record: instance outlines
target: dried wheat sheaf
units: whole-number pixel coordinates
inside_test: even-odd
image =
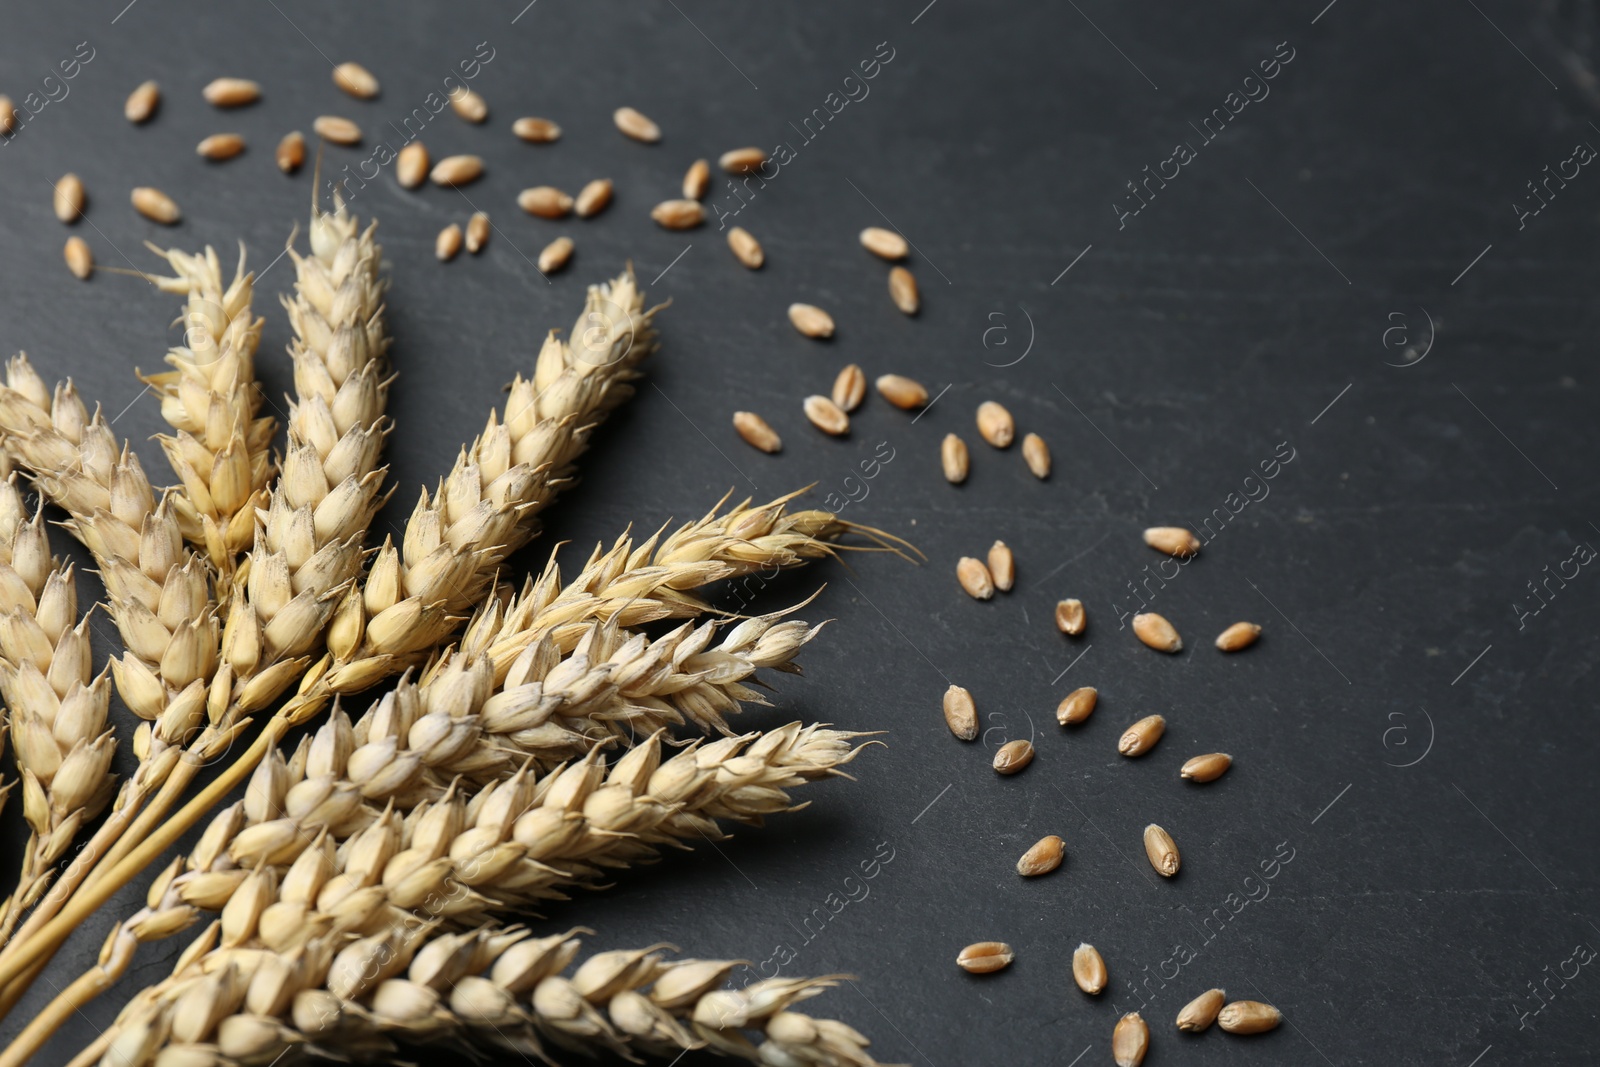
[[[113,928],[96,966],[69,985],[0,1056],[0,1066],[24,1063],[75,1010],[125,973],[140,943],[175,935],[211,917],[167,978],[136,995],[111,1027],[72,1061],[109,1067],[261,1065],[320,1057],[371,1062],[420,1044],[544,1056],[554,1048],[668,1056],[703,1047],[776,1067],[870,1066],[866,1039],[845,1024],[794,1010],[838,979],[776,979],[724,989],[735,962],[668,958],[660,946],[579,956],[578,930],[543,937],[517,923],[530,909],[685,844],[795,808],[791,790],[835,775],[860,752],[862,735],[809,724],[736,735],[729,720],[761,694],[747,685],[762,668],[795,673],[795,655],[821,628],[777,614],[728,618],[700,592],[715,582],[829,557],[852,532],[870,549],[894,549],[891,538],[819,511],[721,501],[699,520],[640,539],[626,532],[565,578],[553,560],[517,590],[502,580],[507,556],[530,541],[601,421],[632,394],[641,363],[656,347],[655,319],[630,271],[593,288],[571,334],[549,333],[533,365],[433,492],[423,491],[400,537],[369,546],[369,524],[388,497],[382,460],[390,382],[381,249],[340,203],[332,213],[314,212],[287,309],[295,384],[281,458],[253,368],[262,325],[243,260],[229,282],[217,256],[156,249],[175,273],[149,280],[184,297],[184,343],[167,354],[168,372],[145,376],[173,433],[158,438],[178,484],[159,490],[97,409],[92,414],[69,381],[51,388],[22,355],[9,362],[0,395],[0,676],[30,838],[19,885],[0,912],[0,1006],[10,1007],[78,924],[194,826],[206,824],[198,844],[151,883],[145,907]],[[125,651],[97,668],[72,566],[53,558],[41,509],[24,499],[24,476],[91,553]],[[118,786],[109,772],[116,741],[107,720],[112,685],[140,722],[129,740],[138,765]],[[393,685],[355,719],[339,700],[387,682]],[[192,799],[186,794],[202,766],[226,768]],[[60,864],[83,830],[109,809],[70,866]],[[672,739],[684,727],[719,739]]]

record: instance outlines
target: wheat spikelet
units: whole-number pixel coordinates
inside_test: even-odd
[[[582,1052],[672,1058],[689,1049],[707,1048],[769,1067],[873,1067],[866,1037],[840,1021],[812,1017],[792,1009],[837,984],[839,977],[767,979],[736,989],[721,988],[740,961],[665,958],[661,946],[592,953],[567,974],[583,947],[576,930],[537,939],[519,927],[490,926],[472,932],[440,935],[423,926],[357,938],[341,933],[321,934],[289,956],[217,943],[219,931],[211,928],[185,953],[172,977],[140,995],[72,1067],[119,1067],[217,1067],[299,1062],[329,1050],[359,1062],[386,1061],[406,1048],[438,1043],[549,1061],[550,1046]]]
[[[202,256],[152,247],[173,269],[174,277],[147,277],[164,291],[188,296],[181,320],[185,344],[170,349],[165,361],[175,369],[143,378],[160,395],[162,416],[178,433],[157,438],[185,490],[173,499],[186,540],[205,550],[222,575],[231,574],[237,555],[250,545],[254,532],[254,508],[260,504],[273,469],[269,448],[276,424],[272,418],[256,418],[263,397],[253,369],[263,321],[255,317],[251,306],[254,276],[246,273],[243,245],[233,281],[225,284],[219,259],[209,246]]]
[[[78,621],[73,567],[51,560],[41,512],[29,518],[14,475],[0,486],[0,690],[11,708],[16,760],[22,775],[25,819],[32,830],[16,892],[7,902],[0,926],[0,942],[4,942],[23,912],[47,888],[56,863],[62,858],[81,826],[104,810],[115,785],[109,769],[115,746],[107,722],[111,682],[105,671],[93,677],[87,618]]]

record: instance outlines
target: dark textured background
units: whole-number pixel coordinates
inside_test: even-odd
[[[799,953],[785,973],[853,972],[861,981],[812,1004],[871,1033],[880,1059],[925,1065],[1106,1063],[1115,1017],[1147,1000],[1155,1064],[1592,1064],[1600,973],[1550,979],[1580,944],[1597,947],[1594,582],[1588,567],[1537,614],[1517,614],[1528,583],[1600,536],[1594,486],[1597,182],[1586,169],[1519,230],[1525,186],[1600,134],[1557,45],[1574,31],[1531,3],[1076,4],[615,4],[451,5],[184,4],[6,5],[0,89],[19,99],[84,39],[96,57],[0,154],[0,341],[103,404],[161,478],[158,409],[131,374],[160,365],[176,301],[109,273],[81,285],[63,270],[48,182],[76,170],[92,197],[82,233],[103,265],[156,266],[140,241],[247,246],[259,271],[307,211],[312,177],[277,173],[271,145],[321,112],[346,114],[380,137],[483,40],[496,52],[476,82],[492,109],[481,129],[442,114],[423,137],[434,154],[481,153],[489,173],[466,191],[401,191],[388,174],[357,197],[355,211],[378,218],[393,277],[392,477],[402,488],[378,530],[402,519],[551,327],[570,324],[586,284],[633,260],[650,292],[673,300],[641,395],[604,430],[542,544],[570,538],[569,565],[598,538],[702,511],[723,493],[861,493],[857,465],[886,443],[893,456],[844,514],[909,537],[930,564],[861,555],[773,582],[759,604],[776,607],[827,586],[806,617],[835,619],[751,727],[803,718],[890,732],[846,780],[805,790],[812,806],[553,910],[551,923],[595,925],[597,947],[669,941],[694,954],[764,958],[785,942]],[[770,264],[753,274],[734,263],[715,227],[669,234],[646,217],[694,158],[786,139],[800,152],[736,219],[764,241]],[[1296,459],[1155,602],[1193,647],[1166,659],[1117,628],[1119,597],[1156,557],[1138,541],[1146,524],[1199,522],[1285,441]],[[870,398],[844,442],[811,431],[798,407],[848,361],[949,389],[919,421]],[[1294,61],[1124,229],[1112,208],[1144,166],[1154,167],[1285,41]],[[1177,1035],[1170,1019],[1190,996],[1213,985],[1281,1006],[1288,1025],[1260,1038]],[[520,215],[513,196],[533,183],[576,187],[597,174],[617,180],[616,204],[598,220],[555,224]],[[868,224],[895,225],[912,241],[926,309],[908,321],[885,298],[884,267],[855,244]],[[975,440],[973,409],[999,398],[1056,454],[1049,482]],[[179,942],[145,948],[127,981],[85,1011],[41,1059],[59,1064],[170,964]],[[130,889],[86,926],[2,1029],[8,1035],[89,962],[114,918],[138,906]],[[960,594],[952,565],[999,536],[1018,552],[1018,589],[987,604]],[[289,386],[280,261],[260,281],[261,374],[275,403]],[[791,129],[885,40],[895,58],[812,144]],[[433,235],[472,210],[487,208],[499,228],[483,256],[436,264]],[[800,926],[881,845],[894,859],[808,944]],[[952,740],[937,709],[949,681],[972,688],[989,731],[980,745]],[[1170,828],[1185,854],[1182,875],[1164,883],[1143,862],[1139,831],[1151,820]],[[1085,939],[1104,951],[1115,988],[1093,1001],[1070,986],[1070,951]],[[198,90],[222,73],[259,78],[266,97],[242,112],[213,111]],[[1056,875],[1023,883],[1014,858],[1046,832],[1066,837],[1070,859]],[[1016,965],[977,979],[952,965],[961,945],[993,937],[1015,945]],[[787,441],[776,459],[750,451],[728,427],[736,407],[764,412]],[[1135,762],[1114,754],[1120,729],[1153,710],[1172,723],[1155,754]],[[164,187],[186,211],[173,231],[142,221],[126,204],[134,184]],[[378,101],[356,102],[331,87],[330,61],[361,60],[383,81]],[[783,319],[794,299],[830,308],[840,327],[827,345],[801,339]],[[1061,694],[1082,683],[1102,690],[1095,719],[1068,735],[1051,718]],[[937,442],[952,429],[973,442],[973,477],[954,489],[939,476]],[[1234,771],[1205,789],[1178,782],[1181,761],[1212,749],[1234,753]],[[124,95],[149,76],[166,92],[158,119],[136,130],[120,118]],[[989,771],[990,749],[1017,735],[1036,740],[1036,764],[1011,780]],[[578,240],[574,266],[547,284],[528,262],[558,232]],[[200,137],[227,128],[250,139],[242,159],[210,166],[192,154]],[[666,131],[652,148],[619,137],[609,112],[629,102]],[[1239,617],[1266,627],[1256,649],[1224,659],[1209,638]],[[560,121],[561,143],[528,147],[508,133],[522,113]],[[1049,622],[1060,596],[1088,604],[1089,634],[1069,642]],[[1201,922],[1233,894],[1264,893],[1208,940]],[[1294,857],[1264,889],[1245,879],[1278,850]],[[1196,954],[1165,987],[1157,976],[1180,943]],[[8,854],[24,833],[15,797],[2,823]]]

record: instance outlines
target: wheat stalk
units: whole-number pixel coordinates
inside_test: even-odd
[[[263,320],[255,317],[251,306],[254,276],[246,273],[243,245],[232,283],[224,283],[220,261],[212,248],[197,256],[151,246],[173,269],[174,277],[145,276],[163,291],[188,296],[182,317],[185,344],[170,349],[165,361],[175,369],[143,378],[160,395],[162,417],[178,434],[158,437],[169,462],[185,488],[174,501],[186,540],[204,550],[222,575],[231,574],[238,555],[251,544],[254,532],[254,512],[274,471],[269,448],[276,424],[272,418],[256,418],[262,395],[253,371]]]
[[[48,886],[55,867],[84,823],[98,815],[109,801],[116,780],[108,773],[115,746],[107,722],[111,683],[105,672],[93,678],[87,616],[78,621],[73,567],[51,559],[41,511],[29,517],[14,475],[0,485],[0,689],[11,709],[16,761],[22,776],[25,819],[31,830],[17,890],[6,903],[0,925],[0,942],[6,941],[19,918]]]
[[[466,933],[438,935],[425,926],[356,938],[337,931],[320,935],[289,956],[218,943],[220,924],[207,930],[184,954],[171,977],[137,997],[107,1032],[72,1062],[72,1067],[145,1067],[150,1064],[213,1067],[296,1062],[330,1052],[362,1062],[384,1061],[406,1048],[447,1042],[490,1054],[507,1052],[549,1060],[549,1048],[670,1058],[703,1047],[770,1067],[874,1067],[866,1038],[846,1024],[797,1012],[794,1007],[836,985],[842,976],[766,979],[737,990],[721,988],[740,961],[665,958],[661,946],[593,953],[568,972],[583,947],[576,930],[537,939],[519,927],[492,926]]]

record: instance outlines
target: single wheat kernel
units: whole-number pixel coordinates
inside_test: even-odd
[[[1149,752],[1161,738],[1166,728],[1166,722],[1163,716],[1156,714],[1141,719],[1128,728],[1119,739],[1118,746],[1119,753],[1130,758],[1141,756]]]
[[[1179,1030],[1192,1033],[1205,1031],[1216,1019],[1225,1002],[1225,991],[1219,988],[1214,988],[1201,994],[1183,1007],[1177,1016],[1176,1025]]]
[[[72,274],[81,279],[87,279],[92,274],[94,267],[93,253],[84,238],[74,235],[67,240],[64,249],[64,259]]]
[[[705,214],[703,206],[695,200],[676,199],[661,202],[652,209],[651,218],[661,227],[671,230],[688,230],[699,226],[704,222]]]
[[[1172,877],[1180,870],[1181,860],[1176,844],[1168,832],[1156,824],[1150,824],[1144,831],[1143,840],[1147,857],[1152,866],[1158,874],[1168,878]]]
[[[741,227],[735,226],[728,231],[727,242],[732,252],[742,265],[752,270],[758,269],[764,265],[764,251],[760,243],[748,231]]]
[[[550,242],[539,254],[537,261],[538,269],[545,274],[550,274],[561,270],[571,259],[575,246],[571,238],[562,236]]]
[[[767,151],[758,147],[744,147],[725,152],[719,158],[719,166],[730,173],[741,174],[757,170],[767,159]]]
[[[918,287],[914,275],[904,266],[895,266],[890,271],[888,277],[888,288],[892,301],[898,309],[908,316],[916,315],[920,307],[920,299]]]
[[[475,155],[464,154],[445,157],[433,166],[430,172],[430,178],[436,185],[458,187],[471,183],[481,176],[484,170],[482,158]]]
[[[634,108],[622,107],[615,111],[613,117],[617,129],[629,138],[645,143],[659,142],[662,136],[659,126]]]
[[[852,363],[843,368],[835,378],[831,395],[834,403],[847,413],[856,410],[864,400],[866,388],[865,376],[859,365]]]
[[[911,378],[896,374],[887,374],[878,377],[875,382],[875,386],[880,394],[893,405],[904,410],[915,410],[926,405],[929,397],[928,390],[920,383]]]
[[[153,221],[168,225],[176,224],[181,219],[181,213],[176,203],[164,193],[152,187],[137,187],[131,191],[131,201],[134,207],[140,214]]]
[[[860,242],[866,249],[885,260],[894,261],[904,258],[909,252],[908,244],[904,237],[894,231],[878,227],[868,227],[860,232]]]
[[[1031,743],[1023,738],[1005,743],[997,750],[992,763],[993,769],[1000,774],[1009,776],[1020,772],[1031,763],[1035,755],[1035,748]]]
[[[465,247],[469,253],[476,254],[487,244],[491,231],[491,223],[488,215],[481,211],[476,211],[469,219],[465,233]]]
[[[402,188],[413,189],[421,185],[428,177],[430,170],[430,155],[424,144],[419,141],[415,141],[400,150],[396,159],[396,177]]]
[[[961,484],[968,476],[970,464],[969,451],[964,441],[955,433],[948,433],[942,441],[940,452],[942,469],[946,480],[952,484]]]
[[[1184,763],[1180,770],[1180,777],[1186,780],[1202,783],[1210,782],[1219,778],[1231,768],[1232,757],[1225,753],[1212,753],[1194,757]]]
[[[517,200],[519,207],[530,215],[550,219],[562,218],[569,214],[573,205],[573,198],[561,190],[551,186],[540,186],[525,189],[519,194]]]
[[[943,712],[946,723],[952,734],[961,740],[970,741],[977,737],[979,724],[974,701],[969,691],[962,687],[951,684],[943,696]]]
[[[788,310],[788,316],[791,322],[799,332],[808,337],[817,339],[828,338],[833,335],[835,327],[832,317],[820,308],[804,303],[792,303]]]
[[[1108,981],[1107,969],[1103,958],[1096,948],[1086,943],[1081,943],[1075,951],[1072,960],[1072,971],[1075,982],[1082,991],[1091,995],[1097,995],[1105,989]]]
[[[802,407],[808,420],[820,430],[834,436],[841,436],[849,432],[849,416],[828,397],[813,395],[805,398]]]
[[[1135,615],[1132,621],[1132,629],[1136,637],[1147,646],[1160,652],[1175,653],[1181,651],[1183,644],[1180,636],[1169,621],[1157,613],[1144,613]]]
[[[984,562],[972,557],[962,557],[958,562],[956,573],[959,583],[966,592],[975,599],[984,600],[990,599],[994,595],[995,589],[992,577]]]
[[[1197,553],[1201,546],[1199,539],[1192,531],[1182,527],[1153,527],[1145,530],[1143,536],[1145,543],[1151,547],[1174,557],[1183,558]]]
[[[132,123],[141,124],[149,120],[153,115],[160,102],[160,92],[158,84],[151,79],[140,84],[127,98],[124,109],[125,118]]]
[[[1055,609],[1055,623],[1062,633],[1074,636],[1081,635],[1086,627],[1086,615],[1084,606],[1080,599],[1068,598],[1059,601]]]
[[[1281,1022],[1283,1017],[1280,1011],[1271,1005],[1260,1002],[1244,1000],[1230,1003],[1223,1007],[1217,1017],[1218,1024],[1225,1032],[1243,1035],[1266,1032],[1276,1028]]]
[[[1049,835],[1042,838],[1027,850],[1019,859],[1016,866],[1018,873],[1024,877],[1036,877],[1056,870],[1062,863],[1064,856],[1064,842],[1059,836]]]
[[[1007,943],[990,941],[971,944],[962,949],[958,955],[957,963],[962,969],[975,974],[987,974],[1003,969],[1014,961],[1014,952]]]
[[[245,144],[243,137],[235,133],[219,133],[205,137],[197,146],[196,151],[201,157],[214,161],[221,161],[234,158],[244,150]]]
[[[529,143],[548,143],[558,140],[561,134],[561,128],[555,122],[539,117],[528,116],[519,118],[513,124],[512,129],[515,136]]]
[[[1028,433],[1023,439],[1021,451],[1026,464],[1032,473],[1041,480],[1047,479],[1051,471],[1051,455],[1047,444],[1037,433]]]
[[[1067,695],[1059,704],[1056,713],[1057,721],[1063,726],[1080,724],[1089,718],[1097,705],[1097,690],[1092,687],[1080,687]]]
[[[81,216],[85,205],[86,196],[83,183],[75,173],[66,173],[55,185],[53,195],[53,210],[57,218],[64,223],[71,223]]]
[[[212,80],[202,91],[203,98],[209,103],[218,107],[237,107],[252,103],[259,99],[261,92],[259,84],[251,80],[225,77]]]
[[[1015,563],[1013,551],[1003,541],[995,540],[987,554],[987,564],[996,588],[1001,591],[1008,592],[1013,588],[1015,579]]]
[[[303,165],[306,153],[304,137],[301,132],[296,130],[285,135],[278,144],[275,150],[275,160],[281,171],[287,174],[293,174]]]
[[[1220,650],[1226,652],[1235,652],[1253,645],[1259,637],[1262,628],[1257,624],[1246,622],[1238,622],[1225,629],[1215,640],[1215,646]]]
[[[575,213],[581,218],[589,218],[598,214],[606,208],[611,201],[613,193],[613,181],[608,178],[599,178],[591,181],[585,185],[576,198],[575,203]]]
[[[473,124],[480,124],[485,121],[488,115],[488,106],[486,100],[478,93],[464,86],[460,86],[449,94],[449,101],[453,111],[462,119]]]
[[[4,94],[0,94],[0,136],[11,133],[15,127],[16,111],[14,104],[10,97]]]
[[[435,253],[437,258],[442,262],[447,262],[453,259],[460,251],[463,241],[463,233],[459,224],[452,223],[440,231],[436,239]]]
[[[316,118],[313,123],[313,131],[326,142],[342,145],[355,145],[361,141],[362,134],[359,126],[354,121],[338,116],[324,115]]]
[[[1115,1064],[1119,1067],[1140,1067],[1149,1050],[1149,1028],[1138,1012],[1125,1014],[1117,1023],[1112,1034],[1112,1050]]]
[[[998,402],[984,401],[977,410],[977,427],[982,438],[994,447],[1003,449],[1010,446],[1014,437],[1015,424],[1010,412]]]
[[[355,97],[362,99],[371,99],[377,96],[380,90],[379,83],[375,76],[363,66],[352,61],[347,61],[336,66],[332,73],[333,82],[337,87]]]
[[[744,411],[736,411],[733,416],[733,425],[742,439],[755,448],[770,454],[780,451],[782,446],[780,437],[765,420],[755,413]]]
[[[708,191],[710,179],[710,167],[708,161],[704,159],[697,159],[686,171],[682,184],[683,198],[698,200],[703,198]]]

